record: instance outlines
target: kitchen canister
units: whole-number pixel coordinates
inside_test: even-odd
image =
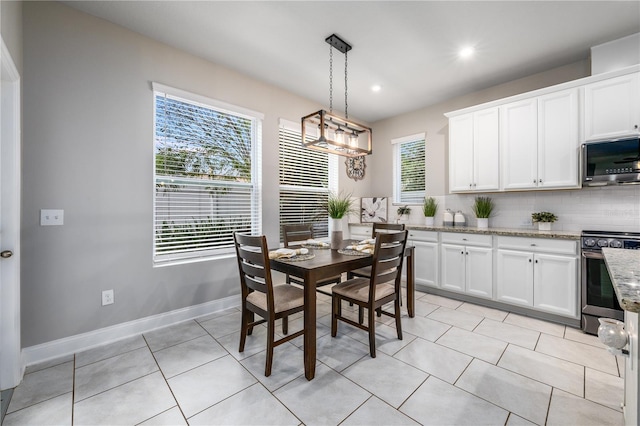
[[[457,211],[455,214],[454,219],[454,226],[458,227],[462,227],[466,226],[466,219],[464,215],[461,211]]]
[[[450,227],[454,225],[454,217],[453,213],[450,209],[446,209],[444,213],[443,224],[443,226],[448,227]]]

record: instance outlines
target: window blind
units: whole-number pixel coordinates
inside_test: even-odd
[[[233,250],[233,231],[261,233],[260,212],[260,175],[259,152],[261,125],[259,118],[218,107],[203,102],[203,97],[176,96],[166,91],[154,90],[155,110],[155,121],[154,262],[163,262],[206,257]]]
[[[425,196],[426,181],[425,156],[425,141],[424,134],[414,136],[394,141],[395,167],[394,179],[395,181],[395,202],[407,204],[421,204]]]
[[[304,148],[301,141],[300,125],[288,125],[281,122],[279,133],[279,183],[280,205],[280,225],[289,224],[312,223],[314,227],[314,238],[328,237],[328,216],[320,210],[318,206],[326,204],[329,191],[332,187],[335,172],[331,166],[333,162],[328,153],[318,152]],[[283,241],[282,229],[280,229],[280,241]],[[338,168],[336,163],[333,168]]]

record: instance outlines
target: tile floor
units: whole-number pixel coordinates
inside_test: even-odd
[[[137,336],[47,363],[28,367],[22,383],[15,389],[3,425],[173,424],[346,425],[457,425],[461,424],[486,425],[620,425],[624,423],[620,406],[623,396],[623,360],[610,355],[596,339],[572,328],[418,292],[416,318],[403,317],[404,340],[397,340],[391,318],[383,317],[377,327],[378,357],[369,358],[366,333],[341,322],[336,339],[330,337],[330,298],[319,295],[317,344],[318,358],[315,380],[304,379],[302,337],[276,348],[272,376],[264,377],[266,327],[259,326],[248,339],[244,354],[237,351],[241,313],[236,308]],[[302,325],[300,316],[290,322],[291,332]]]

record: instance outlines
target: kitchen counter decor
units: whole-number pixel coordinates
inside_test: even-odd
[[[551,231],[551,224],[558,219],[556,215],[550,212],[546,212],[542,212],[532,213],[532,221],[538,223],[538,229],[541,231]]]
[[[425,197],[423,204],[423,213],[425,217],[425,226],[434,226],[434,218],[438,208],[438,204],[436,200],[432,197]]]
[[[491,215],[495,207],[495,205],[490,197],[476,197],[473,205],[472,209],[477,219],[477,228],[484,229],[488,228],[488,222]]]

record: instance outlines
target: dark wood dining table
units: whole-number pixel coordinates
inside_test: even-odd
[[[315,377],[316,351],[316,281],[367,266],[371,265],[373,260],[372,255],[352,255],[342,254],[336,249],[309,249],[315,256],[311,259],[300,261],[289,261],[281,259],[273,259],[270,263],[271,269],[303,278],[304,282],[304,326],[305,330],[304,339],[304,358],[305,376],[309,381]],[[407,280],[407,308],[409,317],[414,317],[415,289],[414,246],[407,246],[405,250]],[[344,240],[344,247],[352,242]]]

